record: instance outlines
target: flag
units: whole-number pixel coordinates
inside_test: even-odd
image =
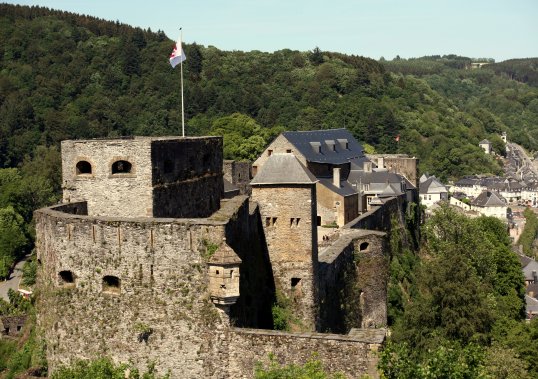
[[[181,37],[177,42],[171,54],[169,59],[170,63],[173,68],[182,62],[186,60],[186,57],[183,49],[182,48],[182,44]]]

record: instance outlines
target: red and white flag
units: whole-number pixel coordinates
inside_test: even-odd
[[[186,60],[186,57],[183,49],[182,48],[182,44],[181,37],[177,42],[171,54],[169,59],[170,63],[173,68],[182,62]]]

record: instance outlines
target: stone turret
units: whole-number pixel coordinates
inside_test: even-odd
[[[230,305],[235,304],[240,295],[239,288],[240,268],[241,260],[230,246],[224,241],[208,261],[209,277],[209,282],[210,296],[213,303],[217,305]]]

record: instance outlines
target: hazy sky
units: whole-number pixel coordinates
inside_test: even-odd
[[[334,51],[365,56],[378,59],[382,56],[389,60],[398,55],[404,58],[438,54],[455,54],[472,57],[491,57],[499,61],[511,58],[538,57],[538,0],[335,0],[329,1],[311,0],[69,0],[1,1],[25,5],[35,5],[64,10],[151,29],[155,31],[162,30],[172,39],[177,39],[179,27],[183,27],[183,41],[217,46],[224,50],[251,50],[272,51],[286,48],[304,51],[318,46],[322,50]]]

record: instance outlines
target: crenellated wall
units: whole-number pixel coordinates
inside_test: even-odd
[[[47,340],[47,356],[51,372],[60,365],[78,358],[89,358],[106,355],[119,362],[132,361],[142,369],[149,362],[155,362],[159,373],[173,372],[173,377],[196,378],[221,378],[222,362],[215,362],[215,356],[224,349],[221,332],[228,322],[209,300],[206,262],[209,244],[217,244],[224,239],[244,258],[253,250],[247,248],[249,236],[249,208],[247,198],[240,195],[232,200],[224,201],[220,210],[208,219],[117,219],[69,214],[57,210],[73,210],[77,204],[49,208],[36,211],[37,255],[40,265],[38,286],[42,294],[38,306],[38,325]],[[119,287],[109,286],[104,277],[119,278]],[[65,272],[71,272],[72,282],[69,277]]]

